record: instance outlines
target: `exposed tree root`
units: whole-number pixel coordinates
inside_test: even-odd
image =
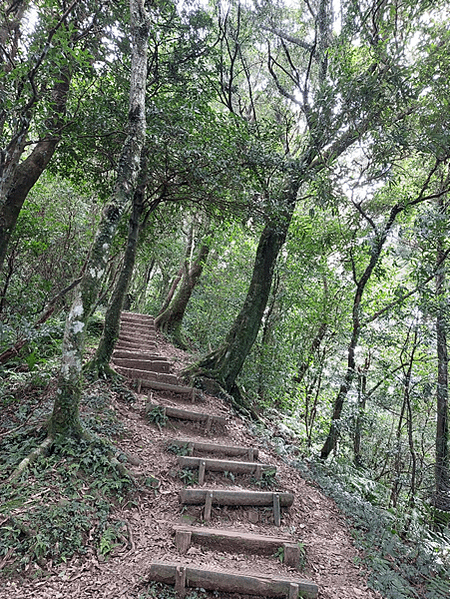
[[[46,455],[53,443],[55,439],[51,436],[47,436],[45,440],[35,449],[26,457],[24,458],[13,472],[7,481],[10,483],[17,479],[25,470],[28,466],[32,464],[38,457]]]
[[[216,379],[205,376],[195,376],[193,380],[192,384],[212,395],[225,400],[231,404],[237,412],[242,414],[247,417],[255,420],[264,424],[266,424],[258,413],[242,395],[237,385],[234,385],[232,392],[228,393]]]
[[[55,437],[48,435],[42,443],[23,459],[10,476],[7,483],[13,483],[26,469],[29,466],[36,461],[39,457],[44,456],[48,453],[55,442]],[[108,452],[108,457],[111,468],[115,468],[123,476],[129,478],[133,485],[138,489],[146,492],[147,490],[142,488],[142,487],[131,472],[127,469],[125,465],[118,460],[111,452]],[[94,436],[85,430],[82,433],[80,438],[91,444],[93,444],[96,440]]]

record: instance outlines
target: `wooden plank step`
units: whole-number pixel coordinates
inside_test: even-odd
[[[135,351],[133,350],[126,350],[118,349],[120,350],[115,349],[113,353],[113,359],[118,358],[138,359],[153,360],[159,361],[160,360],[167,360],[163,357],[161,355],[154,352],[142,350]]]
[[[177,384],[171,384],[156,380],[144,379],[138,379],[138,388],[137,392],[140,393],[143,388],[149,388],[157,390],[167,391],[184,395],[187,395],[190,399],[192,403],[195,401],[196,392],[197,392],[195,388],[181,385]]]
[[[196,412],[167,406],[164,407],[166,416],[177,419],[193,421],[206,422],[208,429],[208,422],[209,426],[214,422],[219,423],[217,424],[225,425],[227,421],[226,417],[218,415],[212,415],[200,412]],[[155,407],[156,407],[154,403],[148,402],[146,408],[147,412]]]
[[[129,321],[143,321],[154,324],[154,317],[150,315],[141,313],[138,313],[126,311],[122,311],[121,314],[121,319],[123,319]]]
[[[152,343],[156,343],[156,336],[147,333],[145,334],[132,333],[128,334],[124,334],[121,332],[118,339],[121,341],[130,342],[138,342],[142,344]]]
[[[232,446],[220,445],[212,443],[194,442],[187,440],[174,439],[169,443],[181,447],[185,446],[191,456],[195,452],[203,452],[218,453],[233,456],[246,456],[249,461],[253,461],[258,458],[259,452],[257,448],[249,448],[241,446]]]
[[[155,372],[156,371],[148,371],[140,369],[134,369],[120,366],[116,366],[116,371],[126,377],[133,380],[138,380],[147,381],[149,380],[161,382],[168,384],[177,385],[178,379],[175,374]]]
[[[167,562],[152,562],[150,566],[148,577],[151,580],[175,586],[178,597],[185,597],[185,586],[212,590],[216,590],[224,592],[257,595],[261,597],[280,597],[290,599],[296,599],[300,597],[304,599],[317,599],[318,585],[308,581],[297,579],[293,580],[273,577],[266,577],[259,575],[246,575],[195,568]]]
[[[262,491],[258,491],[211,489],[182,489],[180,493],[180,500],[182,504],[199,505],[204,504],[208,495],[212,495],[212,503],[220,505],[241,506],[256,506],[260,507],[273,505],[274,496],[279,496],[280,507],[289,507],[293,504],[294,496],[290,493],[278,493]]]
[[[131,369],[146,370],[156,372],[170,373],[171,364],[168,360],[164,359],[155,359],[151,360],[147,359],[125,357],[121,357],[113,356],[113,362],[118,366],[126,367]]]
[[[293,542],[292,538],[284,536],[266,536],[238,531],[201,527],[181,526],[173,526],[173,531],[175,535],[175,543],[179,552],[184,555],[192,542],[211,549],[241,553],[253,553],[265,555],[274,555],[278,550],[283,559],[283,563],[290,567],[299,568],[301,563],[301,551],[299,545]]]
[[[256,478],[260,479],[262,472],[272,471],[275,475],[276,471],[275,466],[253,462],[247,462],[216,459],[186,456],[178,456],[178,463],[181,468],[199,469],[199,483],[201,486],[204,482],[205,471],[228,472],[232,472],[240,474],[255,474]]]
[[[131,342],[126,340],[124,341],[119,338],[117,342],[115,347],[122,350],[141,351],[153,352],[157,349],[156,342],[147,342],[135,341]]]

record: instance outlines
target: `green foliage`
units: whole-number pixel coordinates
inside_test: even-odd
[[[180,471],[178,475],[181,480],[185,486],[193,486],[198,484],[198,471],[196,471],[191,469],[185,468]]]
[[[253,477],[252,482],[256,485],[262,489],[271,489],[275,487],[277,483],[276,472],[276,468],[271,469],[266,469],[262,470],[260,479]]]
[[[169,442],[167,446],[167,451],[176,454],[174,455],[185,456],[191,455],[188,442],[182,445],[181,445],[171,442]]]
[[[429,599],[444,599],[450,594],[450,534],[449,530],[444,534],[436,534],[424,525],[418,512],[407,513],[403,511],[391,512],[367,500],[368,496],[372,500],[381,501],[383,492],[374,492],[374,484],[349,467],[334,463],[327,465],[311,462],[297,462],[296,465],[304,476],[311,478],[318,482],[327,495],[331,496],[353,524],[353,535],[356,543],[364,552],[364,559],[371,573],[370,578],[370,585],[381,592],[386,599],[408,599],[412,597],[425,597]]]
[[[35,559],[40,565],[51,559],[56,563],[67,560],[75,553],[85,554],[91,547],[103,555],[108,555],[119,541],[123,544],[124,534],[120,529],[122,524],[111,520],[112,500],[122,501],[130,487],[130,482],[112,467],[109,459],[110,447],[103,442],[97,441],[90,443],[84,441],[65,440],[57,443],[49,456],[40,459],[31,465],[29,474],[25,473],[16,486],[4,485],[1,491],[1,515],[7,519],[7,525],[1,529],[1,544],[4,556],[11,547],[17,556],[13,568],[19,570]],[[18,456],[7,460],[15,462],[29,452],[31,446],[24,441],[24,435],[11,439],[2,440],[1,455],[14,453]],[[52,470],[52,497],[48,496],[48,470]]]
[[[167,415],[166,415],[164,407],[160,406],[155,406],[152,408],[147,408],[146,412],[146,416],[149,421],[158,425],[159,426],[166,426],[168,419]]]

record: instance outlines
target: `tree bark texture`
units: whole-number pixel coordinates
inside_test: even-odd
[[[291,184],[287,195],[285,213],[277,222],[272,221],[266,224],[259,241],[254,264],[252,276],[247,295],[242,308],[235,320],[222,346],[208,355],[192,368],[189,374],[205,376],[217,380],[224,389],[231,393],[234,389],[236,379],[257,336],[268,299],[272,283],[273,273],[277,258],[286,238],[293,213],[299,184],[296,178]]]
[[[384,244],[399,212],[404,208],[399,205],[395,205],[391,210],[383,230],[377,234],[376,242],[374,243],[369,263],[357,283],[353,304],[352,315],[352,333],[347,352],[347,370],[333,406],[333,412],[330,426],[328,434],[320,454],[321,459],[327,459],[332,451],[336,448],[337,442],[339,435],[339,423],[344,403],[353,382],[355,375],[355,353],[358,343],[361,331],[361,303],[364,290],[380,258]]]
[[[194,289],[200,278],[211,247],[211,235],[207,234],[201,243],[197,253],[194,259],[190,261],[191,248],[189,243],[181,277],[169,303],[165,302],[166,308],[159,314],[155,320],[155,325],[164,333],[172,337],[177,344],[184,347],[181,332],[181,327],[185,312]],[[170,294],[173,287],[173,284],[169,293]]]
[[[132,49],[129,112],[128,116],[127,135],[119,161],[116,182],[111,200],[104,209],[85,271],[80,286],[77,290],[75,300],[67,318],[62,351],[62,362],[53,412],[49,424],[49,434],[53,436],[60,435],[71,435],[78,436],[81,428],[78,417],[78,408],[81,396],[82,364],[84,337],[87,322],[95,305],[107,264],[111,244],[121,217],[129,202],[132,198],[140,166],[141,155],[145,138],[145,90],[147,71],[147,49],[149,26],[143,0],[130,0],[130,14]]]
[[[23,131],[12,152],[8,164],[2,165],[0,183],[0,269],[2,268],[11,236],[15,228],[20,212],[29,192],[47,167],[61,138],[61,129],[64,119],[70,83],[70,76],[67,72],[60,74],[60,80],[54,85],[53,94],[53,118],[49,124],[49,130],[48,135],[37,143],[29,156],[19,164],[20,157],[23,153],[27,137],[28,127]]]
[[[146,169],[147,157],[142,160],[141,172],[142,180],[136,189],[134,194],[132,211],[130,216],[127,243],[122,268],[113,292],[106,312],[103,333],[91,366],[99,375],[104,374],[107,369],[116,343],[119,336],[120,324],[120,317],[124,302],[133,274],[140,227],[140,218],[144,210],[145,192],[147,185]]]

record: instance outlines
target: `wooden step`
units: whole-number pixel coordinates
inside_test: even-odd
[[[277,493],[258,491],[245,491],[214,489],[183,489],[180,493],[180,503],[190,505],[204,505],[204,520],[209,521],[211,517],[211,509],[213,504],[219,505],[240,506],[255,506],[260,507],[269,506],[273,507],[275,526],[281,526],[281,508],[291,506],[295,497],[290,493]]]
[[[265,577],[258,574],[252,575],[246,575],[195,568],[167,562],[153,562],[150,566],[148,578],[154,581],[174,585],[178,597],[183,598],[186,592],[185,587],[203,588],[209,590],[215,590],[230,593],[238,593],[256,595],[263,597],[280,597],[290,599],[316,599],[318,592],[317,585],[308,581],[297,579],[293,580],[275,577]]]
[[[142,333],[124,332],[121,331],[119,335],[120,341],[133,341],[131,342],[137,341],[140,343],[156,343],[156,335],[152,335],[152,333]]]
[[[292,538],[284,536],[266,536],[230,530],[184,526],[173,526],[177,549],[181,554],[185,554],[191,543],[222,551],[248,554],[248,552],[265,555],[273,555],[277,553],[283,557],[283,562],[288,566],[296,568],[300,567],[302,554],[299,545],[293,542]]]
[[[159,354],[151,351],[142,350],[138,350],[114,349],[113,355],[113,359],[118,358],[138,359],[151,360],[157,360],[155,361],[163,360],[167,360]]]
[[[140,351],[155,352],[156,348],[156,343],[152,342],[148,342],[132,341],[134,342],[127,341],[123,341],[119,338],[116,344],[115,348],[122,350],[135,351]]]
[[[194,403],[198,390],[192,387],[184,386],[183,385],[166,383],[161,381],[148,379],[138,379],[137,392],[140,393],[144,389],[148,389],[148,388],[156,390],[166,391],[183,395],[188,396],[191,402]]]
[[[257,448],[251,448],[236,446],[230,446],[199,442],[192,442],[188,440],[173,439],[170,443],[179,447],[185,447],[190,456],[195,452],[203,452],[216,453],[233,456],[246,456],[249,461],[253,461],[258,458],[259,453]]]
[[[200,412],[196,412],[167,406],[160,406],[164,408],[164,412],[167,417],[190,421],[205,422],[206,430],[209,430],[212,424],[216,423],[221,425],[225,425],[227,421],[226,417],[218,415],[212,415]],[[146,406],[146,411],[150,411],[157,406],[149,401]]]
[[[140,369],[134,369],[120,366],[116,366],[116,371],[126,377],[133,380],[139,380],[146,381],[148,380],[161,382],[170,384],[176,386],[178,382],[178,377],[174,374],[157,372],[153,371],[148,371]]]
[[[150,360],[146,359],[113,356],[113,362],[118,366],[124,367],[132,369],[144,370],[156,372],[170,373],[171,364],[168,360],[164,359],[154,359]]]
[[[263,472],[271,472],[276,473],[276,467],[265,464],[258,463],[205,458],[185,456],[178,456],[178,463],[181,468],[195,469],[199,469],[199,484],[203,485],[206,471],[227,472],[231,472],[241,474],[254,474],[259,481]]]
[[[125,311],[121,311],[121,320],[131,321],[146,322],[144,323],[154,324],[154,317],[151,316],[147,314],[138,313]]]

